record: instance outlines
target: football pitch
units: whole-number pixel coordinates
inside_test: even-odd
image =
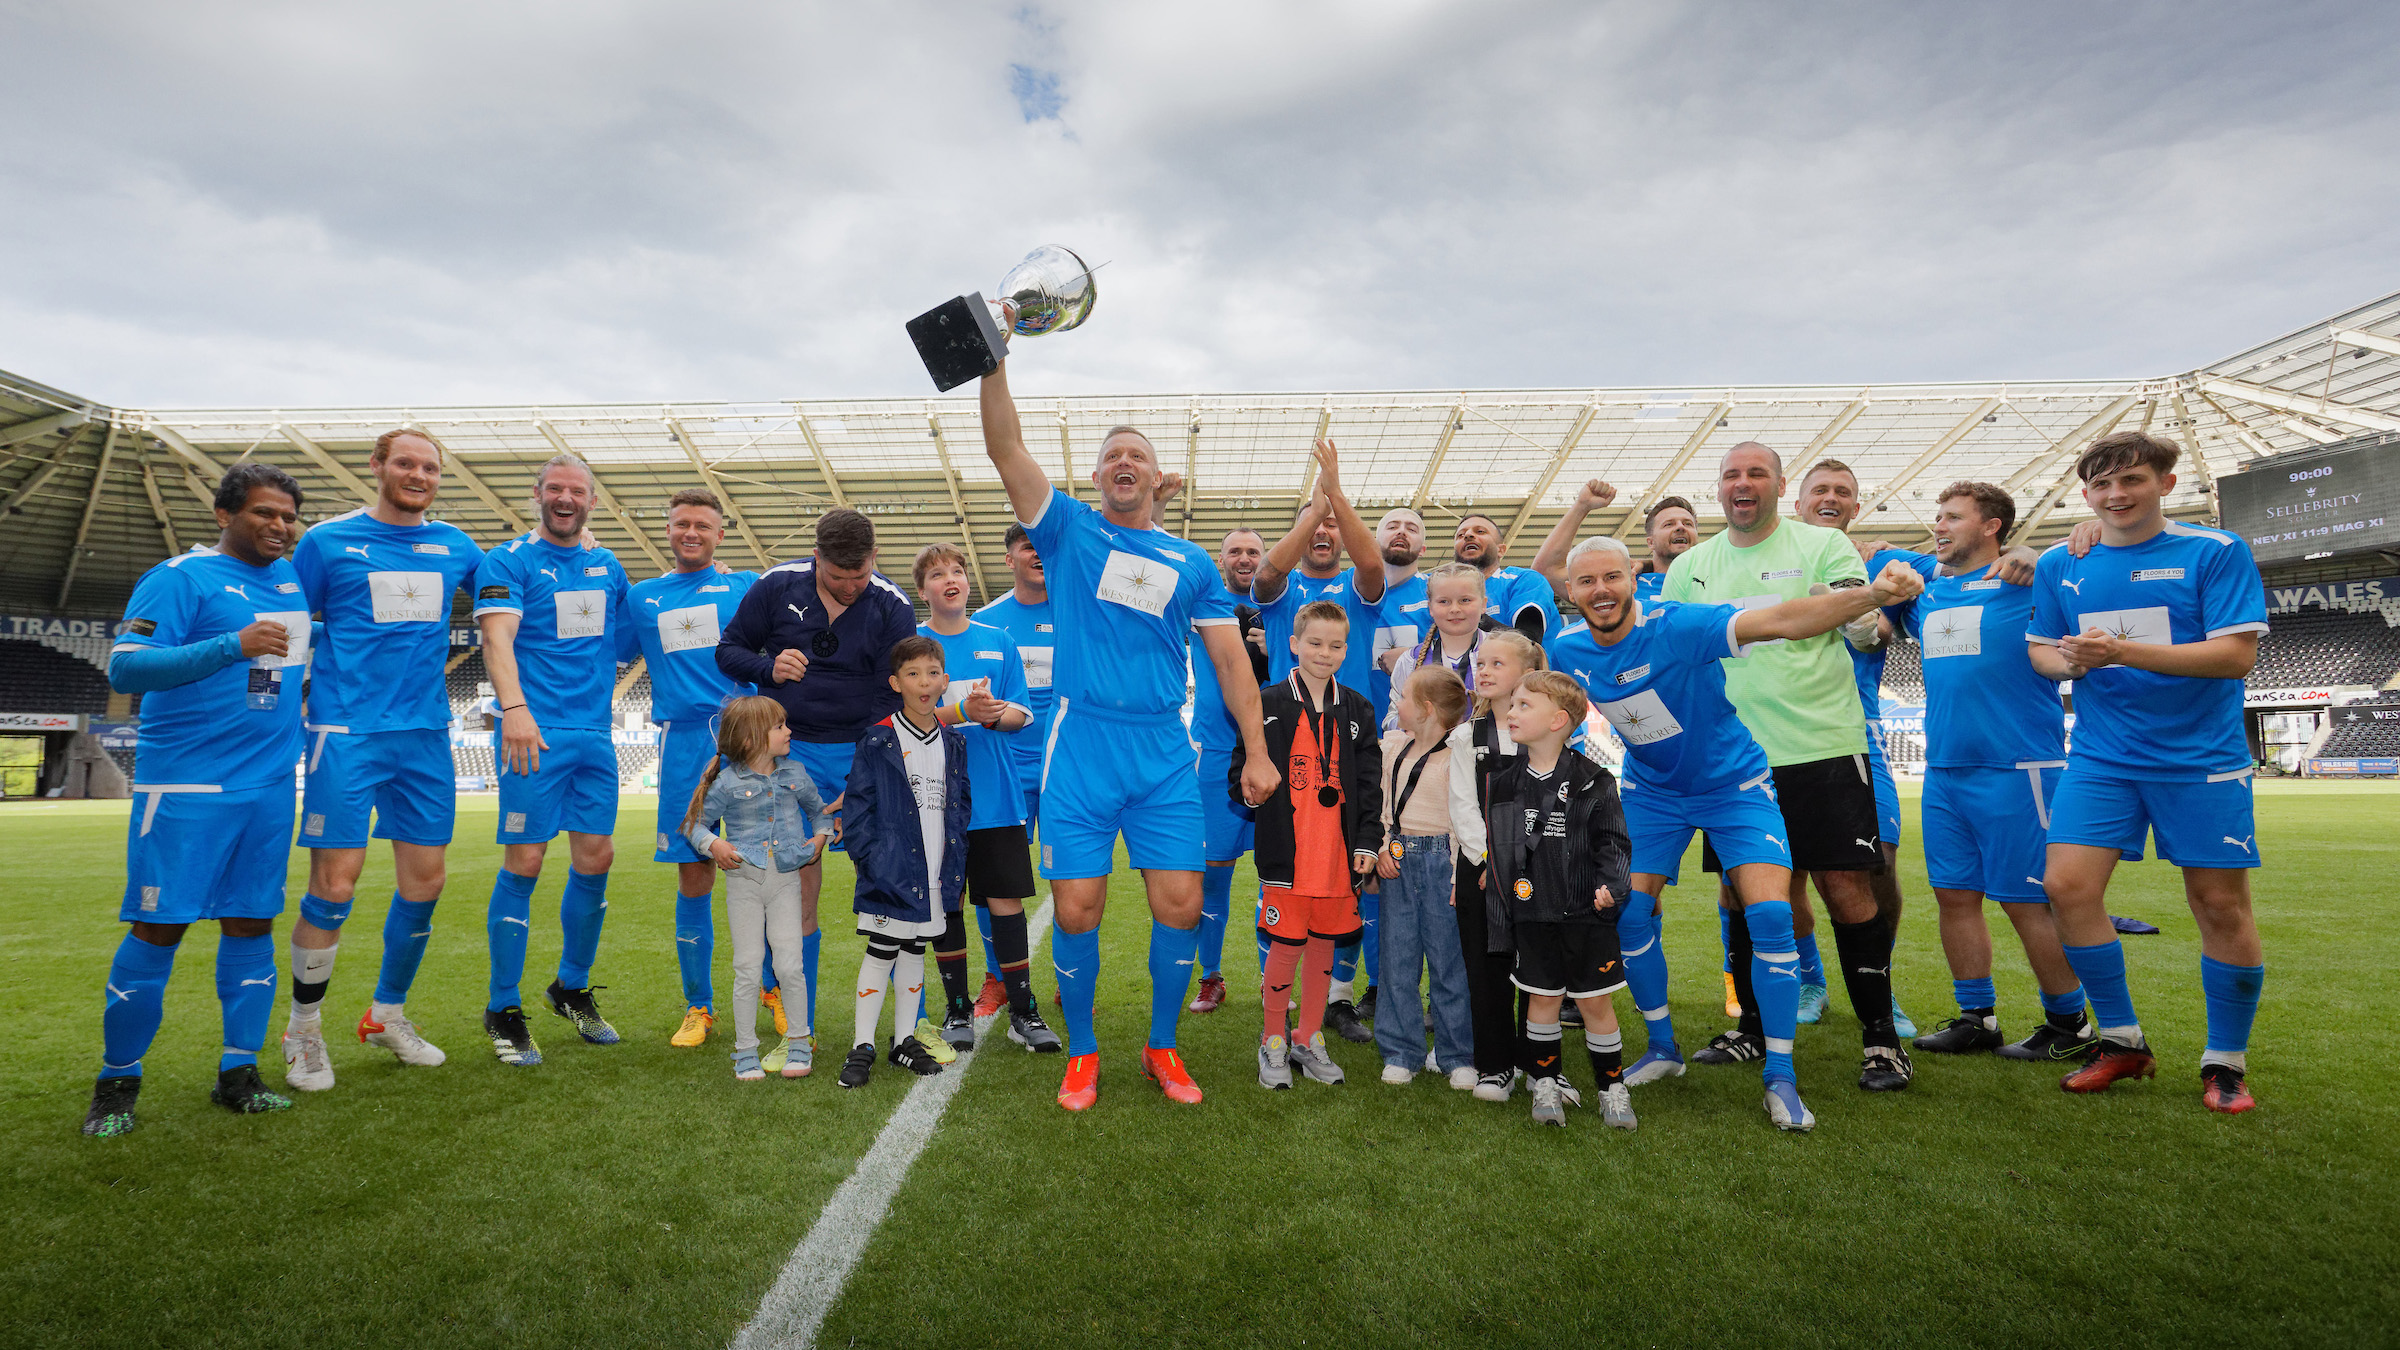
[[[1929,1344],[1958,1346],[2389,1343],[2400,1320],[2400,1080],[2372,1044],[2399,965],[2400,789],[2380,784],[2261,783],[2257,909],[2270,971],[2251,1056],[2258,1111],[2225,1119],[2200,1108],[2198,947],[2174,871],[2158,861],[2120,868],[2109,908],[2165,930],[2125,944],[2160,1078],[2084,1099],[2059,1092],[2055,1067],[1920,1055],[1915,1086],[1891,1097],[1856,1090],[1857,1034],[1837,979],[1827,1020],[1799,1038],[1800,1083],[1821,1122],[1812,1136],[1779,1136],[1764,1121],[1755,1066],[1705,1070],[1635,1091],[1638,1133],[1608,1132],[1587,1108],[1558,1131],[1531,1124],[1525,1098],[1479,1104],[1432,1075],[1386,1088],[1372,1047],[1335,1043],[1350,1083],[1267,1093],[1255,1084],[1256,964],[1238,897],[1224,1011],[1183,1020],[1182,1045],[1207,1103],[1174,1107],[1138,1077],[1148,995],[1139,883],[1120,877],[1102,951],[1100,1105],[1072,1116],[1052,1104],[1063,1057],[1024,1055],[995,1034],[976,1058],[818,1334],[819,1345]],[[186,937],[132,1135],[98,1142],[77,1133],[99,1057],[100,984],[118,938],[126,803],[26,803],[0,808],[0,998],[11,1054],[0,1111],[8,1184],[0,1344],[721,1346],[754,1314],[787,1258],[917,1080],[886,1064],[863,1091],[835,1088],[858,955],[842,861],[827,880],[820,1008],[828,1034],[811,1079],[740,1084],[729,1073],[730,1016],[699,1052],[666,1045],[681,1010],[672,939],[672,869],[648,862],[652,802],[627,797],[597,979],[623,1045],[586,1047],[544,1009],[529,1014],[547,1062],[530,1071],[499,1065],[481,1037],[485,903],[498,858],[490,797],[463,799],[448,891],[410,1011],[451,1062],[408,1071],[347,1033],[372,985],[390,876],[389,852],[372,853],[325,1018],[340,1084],[278,1115],[237,1119],[207,1104],[219,1036],[210,924]],[[1666,901],[1676,1020],[1688,1053],[1723,1025],[1712,895],[1694,885]],[[1903,1003],[1929,1031],[1951,1003],[1915,840],[1902,848],[1908,912],[1894,970]],[[2032,980],[1995,913],[2003,1026],[2015,1037],[2035,1021]],[[561,847],[537,896],[527,990],[544,985],[557,953]],[[719,935],[719,1011],[730,997],[729,944]],[[280,1085],[278,1002],[264,1071]],[[1589,1081],[1570,1032],[1569,1077]],[[1639,1020],[1620,997],[1632,1059]]]

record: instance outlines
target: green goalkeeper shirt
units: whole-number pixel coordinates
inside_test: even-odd
[[[1807,640],[1752,643],[1743,657],[1725,659],[1726,693],[1775,768],[1867,752],[1863,710],[1845,642],[1837,630]],[[1663,585],[1662,598],[1670,602],[1729,604],[1750,610],[1809,595],[1812,584],[1866,579],[1864,566],[1846,534],[1784,517],[1773,532],[1752,548],[1735,547],[1730,530],[1718,534],[1676,558]]]

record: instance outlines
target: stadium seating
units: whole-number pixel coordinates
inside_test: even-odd
[[[2400,692],[2387,692],[2370,701],[2330,710],[2329,715],[2333,729],[2317,752],[2319,757],[2339,759],[2358,758],[2400,757],[2400,718],[2382,719],[2374,717],[2370,710],[2400,711]]]
[[[2282,689],[2361,685],[2378,688],[2400,672],[2400,628],[2393,627],[2394,617],[2375,608],[2352,614],[2310,607],[2271,616],[2271,631],[2261,642],[2259,662],[2248,680],[2251,688]]]
[[[0,711],[105,715],[111,690],[101,667],[106,658],[106,639],[0,640]],[[95,654],[65,648],[69,643],[99,644]]]

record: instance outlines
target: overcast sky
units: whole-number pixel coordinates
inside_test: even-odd
[[[1021,391],[1366,389],[2107,377],[2178,373],[2400,287],[2400,5],[2139,5],[1195,4],[40,4],[1,0],[0,367],[120,407],[880,396],[930,393],[901,323],[951,294],[990,287],[1026,249],[1055,241],[1108,264],[1092,322],[1021,352]]]

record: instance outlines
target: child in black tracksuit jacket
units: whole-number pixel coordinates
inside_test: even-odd
[[[1348,618],[1339,605],[1321,601],[1304,606],[1295,617],[1292,645],[1298,665],[1286,679],[1260,690],[1263,735],[1283,782],[1255,811],[1255,862],[1264,893],[1258,927],[1272,940],[1264,981],[1264,1025],[1259,1056],[1262,1087],[1289,1088],[1293,1066],[1315,1082],[1338,1084],[1344,1075],[1324,1051],[1322,1028],[1335,946],[1362,929],[1357,894],[1382,850],[1380,730],[1367,697],[1334,681],[1347,641]],[[1287,1043],[1284,1022],[1295,970],[1304,970],[1298,1025]],[[1246,752],[1236,745],[1226,788],[1239,797]]]
[[[1619,902],[1630,893],[1630,842],[1614,778],[1605,768],[1565,747],[1568,735],[1582,723],[1589,704],[1579,684],[1561,672],[1542,671],[1521,680],[1508,712],[1510,734],[1524,751],[1492,774],[1487,822],[1486,911],[1489,949],[1514,953],[1512,980],[1528,997],[1522,1053],[1533,1091],[1533,1117],[1539,1123],[1564,1125],[1564,1106],[1581,1100],[1561,1075],[1560,1003],[1571,996],[1584,1013],[1586,1038],[1606,1122],[1616,1128],[1635,1128],[1629,1093],[1622,1083],[1622,1041],[1609,995],[1626,984],[1616,928]]]

